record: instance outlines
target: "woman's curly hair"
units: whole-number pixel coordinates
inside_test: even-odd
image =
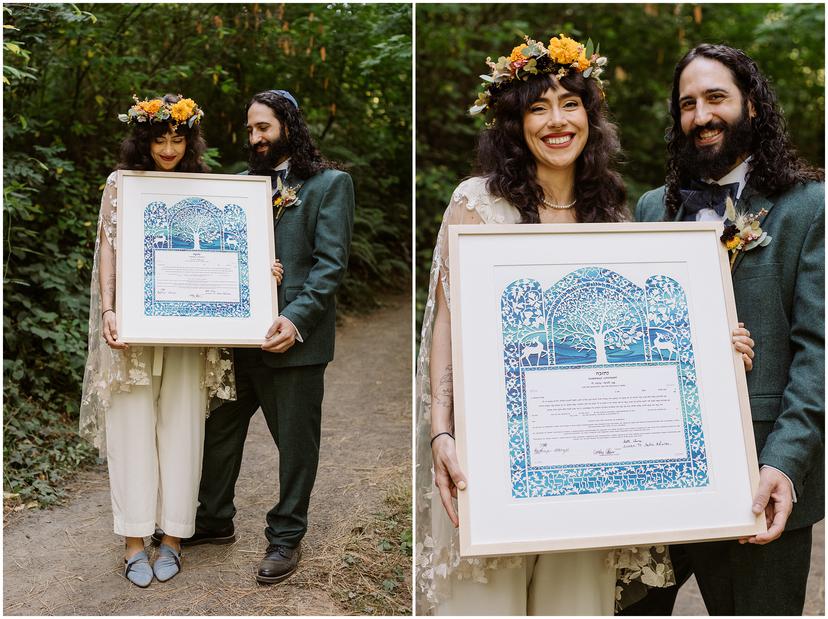
[[[621,152],[616,126],[609,121],[607,107],[602,93],[594,79],[586,79],[579,73],[572,73],[559,80],[551,75],[544,75],[517,82],[497,96],[494,102],[494,123],[480,135],[478,145],[476,174],[488,177],[487,188],[491,193],[506,200],[520,211],[522,223],[539,223],[538,206],[544,198],[543,190],[536,180],[537,164],[525,141],[523,127],[525,113],[548,89],[560,86],[580,97],[587,113],[589,128],[587,143],[576,162],[574,190],[576,199],[575,214],[578,222],[603,222],[622,221],[629,218],[626,206],[626,190],[619,173],[614,169]]]
[[[798,155],[789,138],[784,118],[779,109],[775,93],[753,60],[740,50],[728,46],[715,44],[702,44],[689,51],[676,66],[673,79],[670,108],[673,123],[666,133],[668,156],[665,201],[666,206],[665,219],[674,219],[681,204],[680,188],[685,187],[693,177],[693,171],[683,167],[681,153],[688,140],[681,128],[679,100],[679,82],[682,72],[694,59],[702,57],[718,61],[729,69],[742,95],[744,105],[751,101],[756,115],[751,119],[752,141],[744,150],[752,155],[749,165],[750,185],[766,195],[773,195],[783,192],[798,183],[824,180],[824,170],[811,166]]]
[[[152,121],[132,124],[131,132],[121,143],[120,158],[117,169],[150,171],[157,169],[151,155],[150,146],[153,140],[164,135],[172,130],[171,121],[163,122]],[[201,160],[207,148],[207,144],[201,134],[200,123],[190,127],[185,123],[180,123],[174,133],[186,137],[186,148],[184,156],[175,169],[178,172],[207,172],[210,168]],[[166,94],[163,98],[164,103],[173,104],[179,101],[182,97],[172,94]]]
[[[245,114],[253,103],[264,104],[273,110],[275,116],[287,131],[287,137],[290,155],[290,167],[291,173],[302,179],[307,179],[326,169],[338,169],[337,164],[324,158],[314,143],[307,125],[300,110],[293,105],[289,100],[273,91],[264,91],[253,96],[245,108]]]

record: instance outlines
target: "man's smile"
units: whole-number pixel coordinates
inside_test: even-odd
[[[719,127],[718,129],[705,129],[698,132],[696,140],[696,144],[700,146],[708,146],[716,143],[720,141],[724,131]]]

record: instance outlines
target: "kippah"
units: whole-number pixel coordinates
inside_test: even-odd
[[[300,109],[298,103],[294,96],[287,90],[279,90],[274,89],[267,91],[275,94],[288,100],[293,104],[296,109]]]

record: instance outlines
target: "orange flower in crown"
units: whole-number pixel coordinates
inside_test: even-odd
[[[151,100],[145,100],[136,104],[150,116],[154,116],[160,110],[163,105],[163,101],[160,99],[155,99]]]

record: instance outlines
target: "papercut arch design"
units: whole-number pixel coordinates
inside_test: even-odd
[[[601,267],[586,267],[571,272],[546,290],[535,279],[520,279],[508,284],[500,297],[512,491],[515,498],[706,486],[709,482],[688,309],[685,294],[678,281],[663,275],[650,275],[642,288],[614,271]],[[687,458],[681,460],[635,461],[619,463],[588,463],[578,466],[531,466],[524,378],[526,371],[558,371],[565,367],[610,367],[614,365],[664,365],[674,365],[678,371]]]

